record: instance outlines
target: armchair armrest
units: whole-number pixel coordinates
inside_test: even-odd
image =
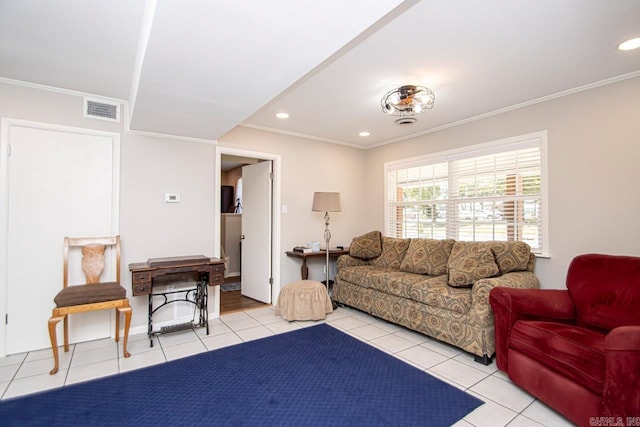
[[[569,321],[574,321],[576,316],[574,305],[566,290],[541,289],[518,289],[496,288],[490,292],[490,303],[496,316],[496,310],[505,311],[512,320],[511,324],[520,319],[531,319]]]
[[[339,270],[344,267],[355,266],[360,266],[369,265],[369,262],[367,261],[356,258],[349,255],[342,255],[338,257],[336,264],[337,269]]]
[[[496,287],[491,290],[489,301],[493,310],[495,329],[496,362],[499,369],[507,372],[507,354],[511,329],[516,321],[522,319],[552,319],[570,322],[575,319],[575,309],[567,290],[515,289],[511,289],[503,287]]]
[[[605,351],[606,365],[604,391],[603,399],[605,415],[619,417],[635,416],[640,413],[640,394],[637,387],[640,382],[640,326],[623,326],[612,329],[605,339]]]

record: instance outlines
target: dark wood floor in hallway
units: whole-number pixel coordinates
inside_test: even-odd
[[[220,314],[226,314],[238,311],[249,309],[267,306],[269,305],[241,295],[241,290],[236,291],[220,292]],[[229,277],[225,279],[225,283],[235,282],[240,279],[237,277]]]

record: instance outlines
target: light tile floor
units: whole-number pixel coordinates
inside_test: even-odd
[[[130,358],[123,358],[119,346],[111,338],[72,345],[69,352],[65,354],[60,347],[60,371],[55,375],[49,375],[53,362],[50,348],[0,358],[0,398],[5,399],[127,371],[235,344],[317,324],[322,322],[288,322],[275,315],[272,306],[225,315],[210,321],[210,335],[206,335],[204,329],[190,330],[159,336],[151,349],[146,334],[129,336]],[[456,423],[455,427],[484,426],[508,426],[512,427],[535,426],[572,426],[569,421],[513,384],[493,363],[487,367],[473,361],[473,356],[456,348],[349,308],[337,308],[324,322],[439,378],[487,402]]]

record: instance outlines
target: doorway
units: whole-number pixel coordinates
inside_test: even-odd
[[[216,189],[216,212],[214,220],[214,228],[220,232],[214,237],[214,246],[219,249],[221,258],[225,258],[226,268],[225,285],[216,289],[218,303],[216,308],[219,314],[223,314],[271,304],[275,295],[279,294],[280,234],[280,218],[278,206],[280,206],[280,158],[271,154],[245,151],[222,147],[216,147],[216,175],[219,179]]]

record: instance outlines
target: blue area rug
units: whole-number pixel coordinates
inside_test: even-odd
[[[449,426],[484,402],[433,377],[326,324],[323,324],[249,342],[134,371],[10,400],[0,402],[0,426],[102,426],[198,426],[224,425],[237,426],[310,426],[314,425],[393,426]]]

